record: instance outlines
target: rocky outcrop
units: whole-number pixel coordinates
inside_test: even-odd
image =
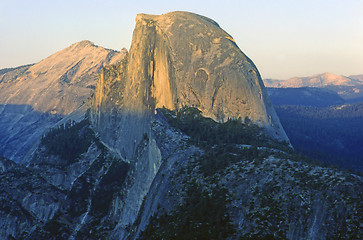
[[[103,66],[115,63],[121,60],[125,54],[126,50],[119,52],[99,47],[88,41],[82,41],[62,50],[35,64],[21,67],[4,71],[0,75],[0,154],[17,162],[24,162],[27,154],[34,149],[34,143],[37,143],[41,135],[45,129],[53,125],[61,119],[78,109],[91,95],[94,90],[98,74]],[[87,108],[83,108],[83,114]]]
[[[21,234],[25,234],[34,230],[37,226],[41,226],[45,222],[54,217],[54,215],[60,207],[61,203],[65,198],[65,193],[44,180],[37,171],[33,171],[18,165],[7,159],[0,157],[0,166],[2,166],[2,170],[0,173],[0,185],[1,189],[0,194],[0,239],[10,239],[14,238],[18,239]]]
[[[87,236],[91,231],[104,233],[104,228],[111,228],[115,223],[110,221],[108,211],[112,204],[112,200],[121,189],[128,170],[128,164],[121,161],[115,156],[96,138],[86,122],[82,121],[81,123],[73,123],[70,129],[57,130],[57,135],[45,137],[37,150],[33,160],[28,166],[19,165],[10,160],[0,157],[0,221],[0,239],[94,239]],[[60,148],[61,151],[54,152],[54,147],[69,143],[66,139],[65,132],[70,133],[79,137],[88,132],[89,144],[78,157],[71,159],[62,155],[62,151],[70,151],[71,149]]]

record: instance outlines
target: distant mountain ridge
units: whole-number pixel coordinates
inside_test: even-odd
[[[267,79],[263,79],[264,83],[267,88],[280,88],[279,92],[283,92],[288,88],[323,88],[332,91],[336,93],[348,103],[353,103],[363,101],[363,75],[352,75],[348,77],[340,75],[336,75],[331,73],[324,73],[306,77],[294,77],[287,80]]]
[[[326,88],[319,88],[304,87],[300,88],[267,88],[267,91],[273,104],[276,105],[297,105],[306,106],[323,107],[327,107],[333,105],[337,105],[344,104],[345,100],[336,92]]]
[[[287,87],[295,88],[304,87],[325,87],[330,85],[339,86],[358,86],[363,85],[363,75],[352,75],[348,77],[334,74],[326,72],[327,73],[317,74],[312,76],[304,77],[294,77],[287,80],[268,79],[264,79],[264,83],[266,87],[282,88]]]
[[[355,171],[362,172],[361,166],[363,161],[361,147],[363,132],[362,124],[363,120],[362,116],[363,92],[363,75],[341,76],[329,73],[324,73],[308,77],[297,77],[286,80],[279,80],[265,79],[264,81],[271,100],[277,110],[280,120],[288,135],[296,151],[300,152],[327,164],[333,164],[346,169],[352,169]]]

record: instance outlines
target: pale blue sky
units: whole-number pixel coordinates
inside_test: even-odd
[[[129,49],[137,13],[161,14],[176,10],[191,11],[212,18],[225,30],[234,37],[241,50],[254,61],[263,78],[277,78],[284,79],[295,76],[306,76],[324,72],[330,72],[344,75],[363,74],[363,0],[222,0],[218,1],[210,0],[206,1],[188,0],[169,1],[155,0],[122,1],[112,0],[0,0],[0,68],[11,67],[37,62],[58,51],[76,42],[83,40],[89,40],[103,47],[119,50],[124,47]]]

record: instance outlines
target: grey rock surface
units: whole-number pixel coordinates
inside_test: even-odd
[[[362,178],[357,176],[323,167],[313,166],[307,163],[269,156],[265,158],[248,161],[243,160],[208,178],[203,178],[197,169],[187,170],[186,166],[193,166],[193,159],[188,159],[188,163],[180,162],[172,167],[161,167],[158,175],[150,188],[150,192],[145,199],[143,208],[140,212],[139,222],[131,232],[129,239],[138,239],[150,220],[151,215],[156,218],[177,208],[186,192],[183,190],[188,182],[198,182],[206,192],[212,187],[219,189],[228,189],[228,197],[227,212],[230,216],[236,231],[231,239],[263,239],[263,238],[299,240],[306,239],[330,239],[334,238],[353,239],[362,235],[359,225],[359,202],[362,198]]]
[[[60,207],[61,203],[65,198],[64,192],[45,181],[37,171],[33,171],[18,165],[4,158],[0,157],[0,165],[2,166],[6,165],[9,166],[0,173],[0,207],[0,239],[9,239],[10,236],[14,237],[34,230],[37,226],[41,226],[45,222],[53,218],[55,213]]]

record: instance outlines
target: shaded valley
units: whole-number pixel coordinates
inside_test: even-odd
[[[363,141],[363,115],[362,92],[363,84],[360,75],[346,77],[336,75],[329,73],[325,73],[309,77],[293,78],[286,80],[277,80],[265,79],[266,86],[270,86],[267,90],[286,132],[289,137],[291,142],[297,151],[325,164],[334,166],[357,172],[362,173],[363,159],[362,145]]]

